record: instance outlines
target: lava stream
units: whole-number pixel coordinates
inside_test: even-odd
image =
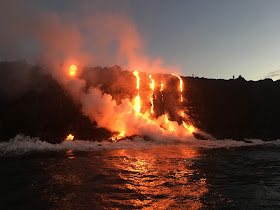
[[[76,65],[71,65],[69,69],[69,75],[74,77],[76,75],[77,69]]]
[[[155,84],[154,79],[153,79],[151,74],[147,74],[151,81],[150,86],[150,88],[152,92],[150,100],[151,104],[151,108],[150,113],[153,114],[154,112],[154,88]]]
[[[136,111],[136,112],[140,113],[141,109],[141,100],[139,92],[140,88],[140,81],[139,72],[135,70],[133,73],[135,77],[136,76],[137,79],[136,88],[138,91],[138,93],[136,97],[135,98],[135,103],[134,107]]]
[[[180,91],[181,93],[180,98],[180,102],[183,102],[183,94],[182,96],[183,92],[183,81],[181,77],[175,74],[171,74],[176,77],[180,80]]]
[[[125,137],[125,131],[123,131],[117,135],[115,135],[112,137],[111,138],[112,141],[115,142],[116,142],[121,139]]]
[[[66,140],[73,141],[74,140],[74,136],[71,134],[69,134],[66,138]]]
[[[195,130],[195,129],[193,125],[187,125],[183,120],[183,125],[189,132],[191,135]]]
[[[162,80],[160,86],[161,97],[163,103],[164,100],[163,93],[164,88],[164,84]]]

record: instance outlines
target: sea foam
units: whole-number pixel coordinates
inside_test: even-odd
[[[138,135],[132,139],[124,139],[118,142],[104,141],[100,142],[96,141],[86,141],[82,140],[68,141],[64,141],[57,144],[53,144],[43,141],[38,138],[34,138],[26,136],[19,134],[7,142],[0,142],[0,156],[11,155],[18,155],[33,152],[61,151],[71,150],[74,151],[90,151],[105,150],[122,149],[145,148],[158,147],[168,145],[177,144],[194,149],[204,149],[223,148],[227,148],[227,149],[247,146],[268,145],[280,145],[280,140],[268,141],[264,141],[256,139],[252,139],[245,141],[237,141],[232,139],[222,140],[199,140],[191,138],[186,140],[183,142],[173,141],[167,142],[166,140],[162,141],[159,139],[152,139],[146,140]]]

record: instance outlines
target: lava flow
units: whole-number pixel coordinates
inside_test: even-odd
[[[115,142],[116,142],[121,139],[125,137],[125,131],[123,131],[117,135],[115,135],[112,137],[111,138],[112,141]]]
[[[75,140],[74,139],[74,136],[71,134],[69,134],[66,138],[66,140],[71,141]]]
[[[167,114],[164,115],[165,119],[165,128],[171,132],[175,132],[174,127],[171,123],[171,121],[169,121]]]
[[[171,74],[176,77],[180,80],[180,91],[181,93],[180,98],[180,102],[183,102],[183,94],[182,96],[183,90],[183,81],[181,77],[175,74]],[[194,126],[191,124],[187,125],[185,121],[182,121],[183,126],[188,130],[191,135],[195,130]],[[180,116],[183,118],[185,118],[185,114],[184,111],[181,111]]]
[[[162,103],[164,100],[163,95],[164,85],[163,81],[161,81],[160,87],[161,97]]]
[[[135,71],[132,73],[136,76],[137,80],[136,88],[138,91],[138,93],[136,97],[135,98],[135,108],[136,112],[140,112],[141,110],[141,101],[139,92],[140,86],[140,80],[139,73],[138,71]]]
[[[182,96],[183,90],[183,82],[181,77],[175,74],[171,74],[176,77],[180,80],[180,91],[181,93],[180,98],[180,102],[183,102],[183,94]]]
[[[110,139],[114,142],[124,139],[128,136],[132,136],[136,135],[141,136],[147,136],[155,139],[160,138],[171,139],[178,139],[183,140],[189,137],[196,129],[188,120],[189,117],[185,115],[183,111],[179,109],[175,102],[174,110],[170,109],[167,110],[162,102],[164,98],[164,89],[168,89],[160,79],[160,84],[158,84],[160,92],[155,92],[156,82],[158,78],[157,75],[147,74],[149,78],[150,82],[146,84],[146,80],[143,80],[144,82],[142,86],[149,85],[149,91],[146,92],[147,88],[140,89],[140,73],[136,70],[132,73],[136,78],[136,94],[132,101],[127,98],[122,99],[119,104],[114,100],[110,94],[104,92],[97,87],[90,87],[86,88],[86,81],[80,78],[76,78],[68,83],[67,89],[73,97],[81,103],[82,112],[85,116],[89,117],[91,121],[97,123],[97,127],[102,127],[107,129],[114,134]],[[181,96],[180,104],[183,100],[183,80],[179,76],[172,74],[180,79],[180,87],[179,92]],[[74,77],[77,72],[77,68],[75,65],[71,65],[69,69],[69,75]],[[74,136],[70,133],[65,140],[74,141]],[[141,106],[142,104],[147,104],[145,100],[149,98],[150,106],[151,107]],[[159,98],[155,94],[161,94],[161,100],[159,101],[155,99]],[[181,121],[172,121],[169,119],[178,119],[179,115]],[[155,113],[164,113],[160,116],[156,116]],[[140,92],[143,95],[143,99],[140,98]],[[158,108],[162,110],[160,112],[156,112]],[[73,81],[76,84],[73,86]]]
[[[183,125],[189,132],[191,135],[195,130],[195,129],[193,125],[187,125],[183,120]]]
[[[69,69],[69,75],[74,77],[76,75],[77,69],[76,65],[71,65]]]
[[[150,88],[152,92],[150,100],[151,104],[151,108],[150,113],[153,114],[154,112],[154,83],[155,83],[153,79],[151,74],[147,74],[151,81],[150,86]]]

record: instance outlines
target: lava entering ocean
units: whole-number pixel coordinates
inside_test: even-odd
[[[143,136],[147,136],[151,138],[163,138],[168,139],[173,138],[183,140],[191,136],[197,129],[189,122],[187,114],[181,109],[183,102],[183,80],[179,75],[171,74],[180,80],[179,92],[180,98],[178,102],[174,101],[174,113],[178,113],[178,121],[170,120],[169,114],[165,109],[162,115],[158,113],[159,103],[164,104],[164,89],[168,89],[166,81],[163,82],[162,78],[155,74],[146,73],[150,82],[147,82],[147,77],[144,76],[140,86],[140,78],[146,74],[134,70],[133,74],[136,78],[135,85],[135,94],[132,100],[128,98],[123,98],[119,104],[114,100],[112,95],[105,93],[98,87],[86,87],[86,81],[77,76],[77,67],[74,65],[70,65],[69,72],[70,77],[66,88],[81,105],[83,114],[91,119],[91,121],[96,122],[98,127],[103,127],[115,134],[110,138],[114,142],[124,139],[129,136],[138,135]],[[157,101],[156,91],[160,94]],[[69,140],[70,135],[66,138]]]

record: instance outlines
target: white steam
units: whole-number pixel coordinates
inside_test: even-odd
[[[85,80],[77,78],[72,78],[66,75],[62,77],[57,77],[57,78],[63,86],[71,95],[76,102],[80,104],[83,114],[93,121],[97,123],[97,126],[105,128],[112,132],[116,132],[120,133],[125,132],[125,136],[139,135],[142,136],[148,136],[153,139],[160,139],[167,141],[172,140],[185,141],[188,139],[195,139],[192,134],[190,134],[188,130],[181,125],[180,127],[177,122],[173,122],[166,120],[164,116],[162,116],[157,119],[151,119],[149,112],[141,113],[136,112],[132,101],[126,99],[122,100],[120,104],[117,104],[110,94],[103,93],[100,89],[91,87],[87,90]]]
[[[93,13],[81,10],[78,6],[71,14],[66,12],[59,14],[53,11],[42,10],[33,3],[14,0],[12,1],[3,1],[0,5],[0,26],[3,30],[0,39],[0,45],[3,46],[0,50],[0,57],[5,56],[7,52],[22,51],[22,46],[17,42],[26,43],[31,38],[31,52],[36,52],[36,57],[40,57],[51,71],[53,76],[64,88],[82,108],[84,115],[89,117],[92,121],[96,121],[98,126],[106,128],[111,131],[122,132],[124,131],[126,135],[144,135],[153,138],[185,140],[193,137],[187,134],[186,130],[175,122],[171,122],[167,125],[163,117],[151,121],[147,113],[143,114],[136,113],[131,102],[127,99],[123,100],[121,104],[117,105],[116,101],[108,94],[104,94],[97,88],[92,88],[86,89],[86,81],[76,78],[68,78],[67,69],[61,69],[61,62],[67,66],[73,64],[80,66],[91,64],[91,65],[103,63],[108,65],[117,64],[125,67],[129,69],[136,69],[140,71],[159,72],[174,72],[178,70],[173,67],[164,67],[161,58],[150,59],[145,53],[144,45],[132,17],[123,12],[119,13],[113,13],[109,11],[94,10]],[[90,1],[81,1],[85,8],[94,4]],[[172,125],[172,131],[166,128]],[[34,49],[39,49],[39,53]]]

